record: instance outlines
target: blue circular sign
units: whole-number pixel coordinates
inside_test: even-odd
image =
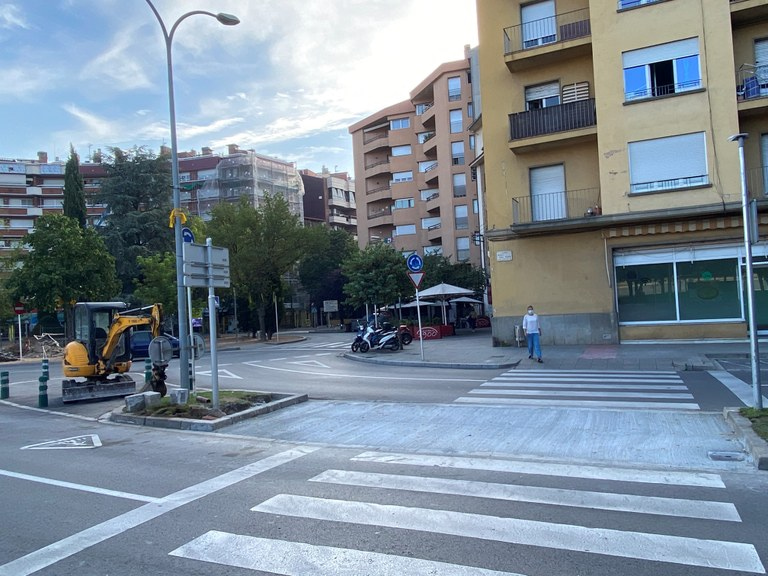
[[[423,267],[423,259],[417,254],[411,254],[407,259],[406,263],[409,270],[413,272],[419,272]]]
[[[182,237],[184,242],[193,243],[194,241],[194,235],[190,228],[184,227],[182,229]]]

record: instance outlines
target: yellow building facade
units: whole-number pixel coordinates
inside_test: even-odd
[[[764,238],[768,221],[766,177],[768,173],[768,0],[544,0],[524,3],[517,0],[477,0],[483,150],[480,171],[487,220],[484,237],[492,288],[494,344],[509,345],[528,305],[534,305],[541,319],[544,343],[589,344],[655,340],[742,339],[747,337],[744,226],[742,220],[742,180],[746,180],[762,236],[751,247],[758,330],[768,330],[768,245]],[[741,171],[738,144],[728,137],[746,132],[745,171]]]

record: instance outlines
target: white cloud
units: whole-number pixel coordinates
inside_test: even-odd
[[[117,33],[111,45],[85,65],[79,75],[81,81],[86,82],[97,83],[102,86],[120,90],[131,90],[146,89],[154,85],[144,71],[143,67],[132,49],[136,36],[136,30],[132,28],[124,28]]]
[[[18,7],[14,4],[4,4],[0,6],[0,29],[20,28],[31,29],[31,27],[27,22]]]

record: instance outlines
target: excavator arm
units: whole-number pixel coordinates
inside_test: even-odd
[[[135,310],[128,311],[121,314],[116,314],[113,319],[104,345],[99,354],[100,373],[109,372],[113,362],[113,356],[117,350],[121,339],[126,330],[133,327],[140,326],[149,326],[153,337],[159,336],[160,332],[162,313],[162,307],[159,303],[151,306]]]

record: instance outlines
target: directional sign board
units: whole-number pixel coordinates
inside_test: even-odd
[[[182,237],[184,242],[189,243],[193,243],[195,239],[192,230],[187,227],[183,227],[182,230]]]
[[[209,272],[213,287],[230,288],[229,257],[228,249],[219,247],[212,247],[211,252],[212,258],[210,272],[207,258],[208,248],[205,244],[185,243],[183,263],[184,285],[188,287],[208,287]]]
[[[419,255],[414,253],[409,256],[406,261],[408,269],[412,272],[420,272],[423,267],[423,259]]]

